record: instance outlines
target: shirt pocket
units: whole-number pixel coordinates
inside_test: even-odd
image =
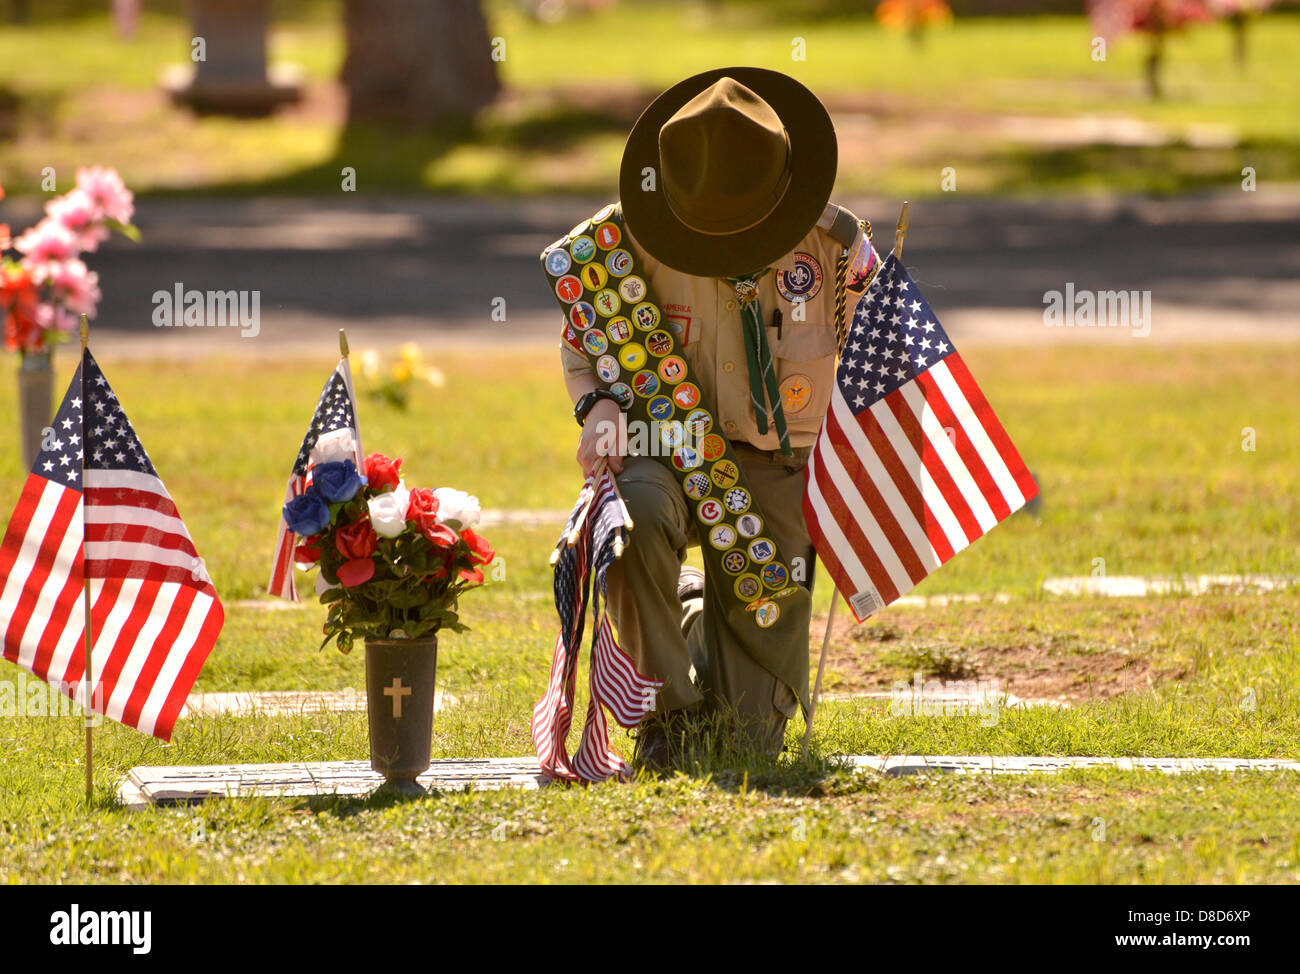
[[[774,329],[769,334],[783,408],[789,427],[795,430],[818,429],[830,400],[831,388],[835,378],[837,351],[837,336],[832,323],[787,322],[783,326],[781,339],[776,339]]]

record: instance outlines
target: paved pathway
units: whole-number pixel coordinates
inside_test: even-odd
[[[93,256],[103,292],[94,338],[101,355],[188,357],[215,352],[251,355],[329,353],[337,328],[346,326],[356,348],[415,340],[430,348],[453,344],[554,343],[556,310],[535,262],[540,249],[604,202],[592,199],[489,200],[343,194],[316,198],[145,199],[137,210],[143,243],[116,241]],[[909,267],[951,334],[960,342],[1130,341],[1126,329],[1050,329],[1042,324],[1043,294],[1072,282],[1078,290],[1151,290],[1154,308],[1150,340],[1269,340],[1300,338],[1300,196],[1264,187],[1259,192],[1167,200],[1063,198],[1039,201],[984,200],[955,195],[914,203],[907,250]],[[262,323],[257,338],[243,339],[233,329],[153,327],[154,292],[172,291],[177,283],[194,290],[258,290]],[[899,201],[848,197],[841,201],[876,224],[878,242],[888,251]],[[39,214],[30,201],[7,201],[6,220],[17,226]],[[506,300],[506,322],[491,320],[493,298]]]

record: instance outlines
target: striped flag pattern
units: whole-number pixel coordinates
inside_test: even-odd
[[[609,744],[606,708],[622,727],[635,727],[654,708],[655,694],[663,682],[643,676],[617,643],[604,603],[607,569],[616,557],[615,541],[625,538],[623,519],[610,474],[605,470],[598,479],[588,478],[562,533],[554,578],[555,599],[560,625],[546,692],[534,708],[531,731],[542,772],[555,780],[591,782],[630,777],[630,767]],[[567,738],[572,725],[577,669],[589,603],[594,625],[589,682],[590,696],[580,744],[571,758],[567,751]],[[581,520],[583,525],[572,548],[565,541]]]
[[[823,426],[805,471],[804,512],[816,550],[859,622],[892,602],[1036,495],[1037,487],[996,416],[903,265],[892,253],[858,304],[837,371],[837,381]]]
[[[365,468],[349,361],[346,356],[340,360],[324,386],[291,472],[286,488],[285,505],[304,492],[311,482],[311,469],[314,465],[313,452],[322,438],[345,430],[350,434],[356,470],[364,476]],[[279,523],[268,590],[270,594],[300,602],[294,575],[294,554],[299,539],[288,527],[282,516]]]
[[[86,699],[83,589],[89,580],[93,639],[90,695],[92,710],[166,741],[224,621],[224,610],[178,511],[96,361],[86,350],[23,489],[0,548],[0,626],[4,630],[3,655],[82,704]]]

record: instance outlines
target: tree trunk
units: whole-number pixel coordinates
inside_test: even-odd
[[[401,0],[345,0],[344,12],[347,52],[340,78],[348,91],[348,122],[382,122],[414,127],[447,123],[463,123],[496,98],[500,88],[486,23],[478,0],[440,0],[436,2]]]

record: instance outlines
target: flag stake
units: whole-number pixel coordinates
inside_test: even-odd
[[[88,806],[92,801],[93,793],[93,683],[92,654],[93,638],[90,582],[86,570],[87,561],[85,547],[86,542],[85,519],[85,453],[83,436],[81,472],[81,485],[83,493],[83,544],[84,646],[84,668],[85,700],[84,708],[85,730],[85,795]],[[89,328],[87,314],[81,314],[79,331],[81,350],[82,398],[84,403],[84,364],[88,341]]]
[[[839,597],[838,590],[832,586],[832,597],[829,609],[826,627],[812,696],[806,722],[806,727],[801,749],[801,759],[806,758],[810,744],[815,712],[822,685],[826,657],[832,631],[832,626]]]
[[[342,357],[348,358],[350,354],[348,343],[344,329],[339,329],[339,346]]]
[[[901,256],[905,239],[909,224],[909,203],[904,200],[897,225],[893,251],[895,258],[901,260]]]

